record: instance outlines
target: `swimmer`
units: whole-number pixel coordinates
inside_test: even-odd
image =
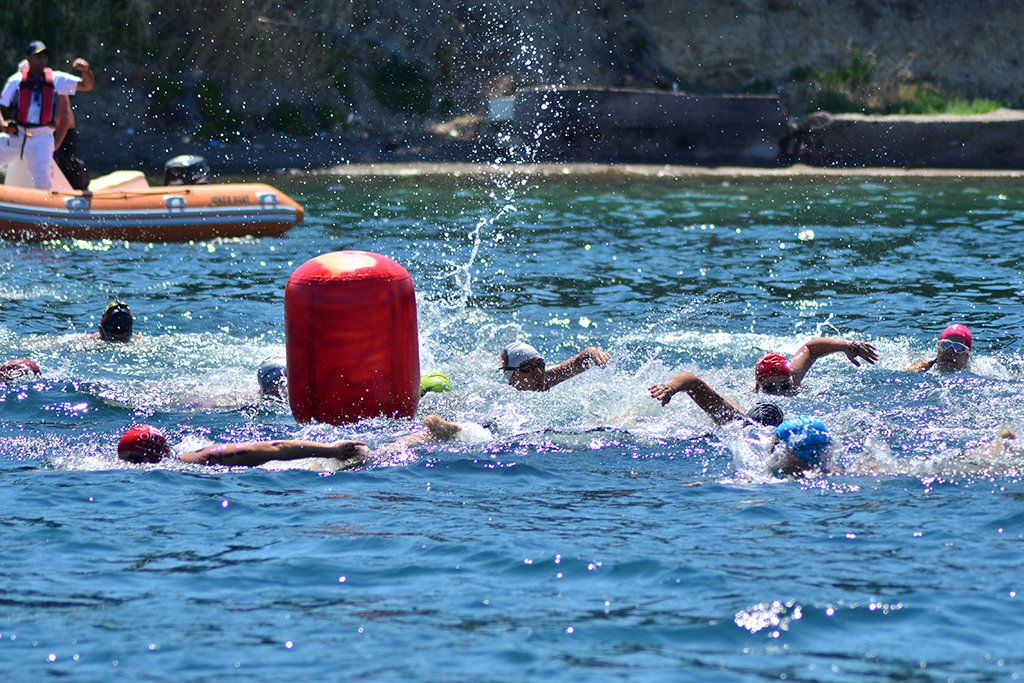
[[[569,359],[547,369],[545,362],[535,348],[522,342],[513,342],[501,353],[502,371],[509,384],[520,391],[546,391],[563,382],[584,372],[594,366],[604,366],[611,357],[609,353],[595,347],[588,347]]]
[[[133,333],[133,316],[127,303],[116,299],[106,307],[98,327],[98,337],[104,341],[124,343],[131,341]]]
[[[771,450],[770,468],[773,474],[787,476],[798,476],[827,469],[831,455],[832,442],[826,425],[819,419],[808,416],[799,416],[787,420],[778,425],[774,431],[774,438]]]
[[[286,361],[284,357],[269,357],[261,362],[257,371],[257,377],[261,396],[284,401],[288,400]]]
[[[937,353],[935,359],[921,359],[910,366],[904,371],[924,373],[933,368],[937,371],[943,373],[951,373],[969,369],[970,363],[970,353],[972,346],[972,336],[970,330],[962,324],[952,324],[941,333],[937,345]]]
[[[983,461],[1020,461],[1024,456],[1024,445],[1011,428],[1003,428],[993,440],[966,453],[970,458]]]
[[[651,386],[649,390],[651,397],[662,402],[663,406],[668,404],[674,395],[681,392],[687,393],[700,408],[718,425],[730,422],[744,420],[768,426],[778,426],[783,420],[782,410],[772,403],[759,403],[749,411],[745,411],[734,402],[723,397],[711,388],[706,382],[689,372],[684,372],[676,375],[665,383]]]
[[[351,469],[368,464],[372,461],[374,454],[363,441],[344,440],[328,444],[305,440],[289,440],[279,440],[218,444],[178,455],[176,459],[183,463],[212,466],[219,465],[230,467],[257,467],[273,461],[288,461],[309,458],[331,458],[339,461],[342,469]],[[135,464],[156,463],[171,455],[171,448],[164,433],[153,426],[142,424],[128,429],[120,438],[117,450],[119,459]],[[461,430],[460,426],[446,421],[435,415],[424,417],[424,429],[382,447],[380,451],[396,451],[433,439],[445,441],[453,440]]]
[[[40,369],[36,363],[27,359],[13,359],[0,364],[0,382],[7,383],[21,381],[32,378],[41,374]]]
[[[827,355],[838,353],[845,353],[850,362],[859,367],[858,357],[873,365],[878,360],[878,353],[873,345],[863,342],[831,338],[817,338],[809,341],[802,345],[789,361],[781,355],[774,353],[762,357],[755,366],[755,386],[753,391],[776,395],[793,395],[799,390],[802,380],[816,360]]]

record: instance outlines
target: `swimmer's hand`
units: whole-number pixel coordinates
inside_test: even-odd
[[[335,452],[330,456],[337,459],[342,460],[356,459],[364,461],[369,461],[372,457],[372,453],[365,443],[361,441],[347,440],[343,440],[332,443],[331,446]]]
[[[854,341],[849,343],[849,346],[845,352],[850,362],[860,368],[860,364],[857,359],[860,358],[873,365],[879,359],[879,354],[874,346],[864,342]]]
[[[423,420],[423,424],[433,438],[442,441],[449,441],[454,440],[462,428],[457,424],[446,421],[436,414],[426,416]]]
[[[649,391],[652,398],[660,401],[663,406],[667,405],[676,392],[676,390],[671,387],[666,383],[658,384],[649,387]]]
[[[603,366],[612,358],[610,353],[595,347],[589,347],[580,352],[580,356],[584,361],[584,367],[588,367],[591,365]]]

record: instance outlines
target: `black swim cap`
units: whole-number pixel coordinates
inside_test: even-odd
[[[748,419],[763,425],[776,427],[784,421],[784,415],[782,410],[777,405],[770,403],[759,403],[752,408],[747,414]]]
[[[127,303],[119,300],[115,300],[108,305],[104,311],[100,324],[100,326],[107,337],[116,338],[130,338],[133,331],[133,316]]]

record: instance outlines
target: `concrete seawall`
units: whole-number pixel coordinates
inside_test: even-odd
[[[792,161],[818,166],[861,167],[924,167],[978,169],[1024,169],[1024,111],[1002,109],[983,115],[961,116],[895,116],[831,115],[820,113],[809,117],[783,144],[783,154]]]
[[[539,162],[589,162],[771,167],[800,163],[816,166],[877,167],[921,167],[981,169],[1024,169],[1024,111],[1002,109],[979,116],[881,116],[813,114],[801,123],[789,122],[780,101],[775,96],[689,95],[674,92],[604,88],[539,88],[517,91],[506,131],[518,142],[532,147]]]
[[[537,161],[725,165],[775,166],[781,164],[780,142],[789,132],[786,115],[777,97],[769,96],[700,96],[664,91],[605,88],[534,88],[516,91],[513,115],[508,125],[509,133],[534,150]]]

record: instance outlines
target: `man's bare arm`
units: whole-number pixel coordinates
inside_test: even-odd
[[[743,419],[746,415],[738,406],[724,398],[715,391],[705,382],[691,373],[685,372],[676,375],[664,384],[656,384],[648,389],[652,397],[667,405],[675,393],[684,392],[689,394],[696,404],[719,425],[730,421]]]
[[[365,443],[358,441],[341,441],[331,444],[300,440],[277,440],[273,441],[235,443],[214,445],[194,452],[183,454],[180,458],[181,462],[209,465],[242,466],[254,467],[273,461],[287,461],[308,458],[331,458],[343,461],[352,461],[351,467],[369,461],[371,454]]]

